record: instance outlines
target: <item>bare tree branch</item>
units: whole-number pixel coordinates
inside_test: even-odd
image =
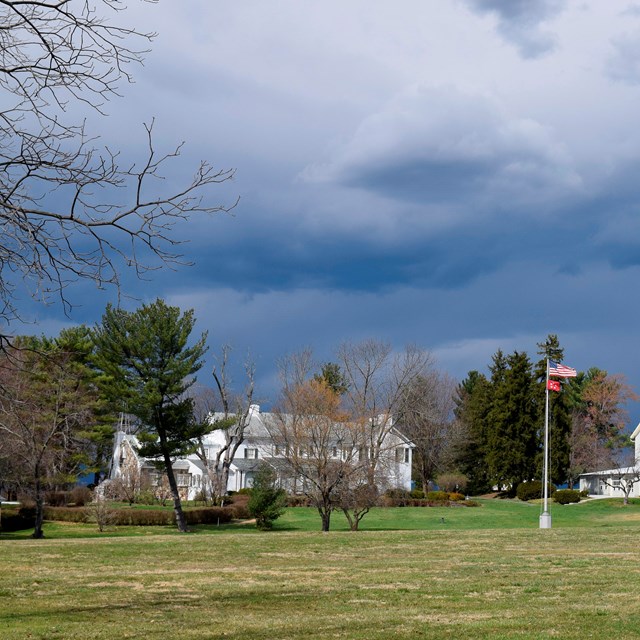
[[[40,1],[0,0],[0,251],[0,320],[7,324],[19,316],[17,292],[26,288],[34,298],[46,303],[59,298],[68,313],[73,304],[64,291],[73,280],[90,280],[100,287],[121,285],[120,272],[123,266],[131,267],[139,277],[166,265],[186,264],[173,231],[175,224],[195,213],[229,212],[235,205],[210,204],[205,197],[209,188],[233,178],[234,169],[217,169],[203,160],[187,183],[168,192],[164,183],[172,162],[180,156],[182,143],[168,153],[158,153],[153,144],[153,121],[146,126],[146,150],[140,163],[122,166],[118,151],[96,147],[96,139],[89,133],[85,122],[71,115],[71,107],[86,107],[104,115],[104,104],[117,94],[120,82],[132,82],[131,65],[141,63],[146,50],[134,48],[130,43],[142,41],[147,48],[154,36],[113,22],[127,6],[120,0],[58,0]]]

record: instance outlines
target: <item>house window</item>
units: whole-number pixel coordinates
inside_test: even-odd
[[[258,459],[258,449],[256,448],[245,448],[244,453],[244,458],[247,459]]]
[[[410,450],[409,448],[405,448],[404,451],[404,463],[409,463],[410,461]]]
[[[178,474],[177,475],[177,482],[178,486],[189,486],[190,476],[190,474],[180,473]]]
[[[337,447],[333,447],[332,452],[332,457],[334,458],[338,457],[338,451]]]
[[[401,447],[395,449],[395,459],[396,463],[410,463],[410,448],[399,448]]]

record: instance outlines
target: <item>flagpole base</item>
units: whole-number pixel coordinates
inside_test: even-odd
[[[552,529],[552,524],[551,513],[545,512],[540,515],[539,522],[539,529]]]

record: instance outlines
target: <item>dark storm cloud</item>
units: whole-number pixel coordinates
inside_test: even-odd
[[[540,25],[561,12],[567,5],[566,0],[465,0],[471,9],[479,13],[491,13],[498,16],[498,31],[503,38],[513,44],[524,58],[536,58],[551,52],[556,46],[556,37],[551,33],[543,30]]]

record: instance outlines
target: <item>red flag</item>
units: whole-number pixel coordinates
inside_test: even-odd
[[[547,382],[547,389],[549,390],[558,392],[561,391],[561,383],[558,381],[549,379]]]

